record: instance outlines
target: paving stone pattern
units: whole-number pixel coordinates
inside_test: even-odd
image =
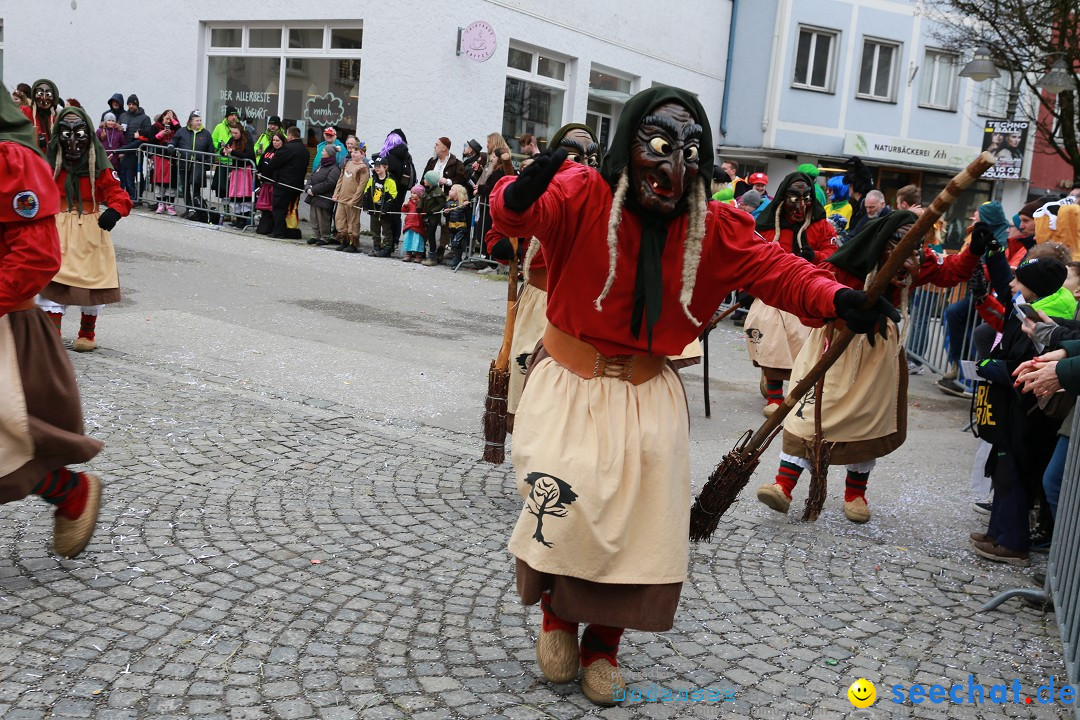
[[[541,679],[533,656],[540,611],[518,603],[506,540],[520,506],[509,467],[480,463],[478,438],[377,416],[190,368],[152,363],[121,351],[75,356],[90,432],[108,444],[93,466],[107,481],[99,532],[82,558],[62,562],[49,553],[50,509],[32,498],[0,509],[0,718],[214,718],[251,719],[446,718],[851,718],[845,688],[861,675],[879,684],[875,717],[1067,717],[1060,707],[895,705],[887,702],[891,684],[965,682],[970,672],[984,685],[1019,678],[1026,692],[1064,672],[1054,619],[1013,602],[989,615],[977,606],[1017,574],[887,545],[798,523],[763,523],[758,508],[738,506],[710,544],[696,546],[675,629],[663,634],[627,632],[621,657],[634,690],[647,694],[650,688],[735,690],[731,703],[638,701],[605,711],[586,701],[575,685],[552,686]]]

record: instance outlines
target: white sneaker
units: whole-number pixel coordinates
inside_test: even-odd
[[[155,209],[156,214],[161,214],[165,212],[165,207],[164,203],[163,203],[157,203],[156,211]]]
[[[477,274],[493,274],[497,272],[496,268],[490,267],[485,267],[479,270]]]
[[[907,368],[908,366],[908,375],[923,375],[926,371],[926,367],[922,364],[918,364],[908,360]]]

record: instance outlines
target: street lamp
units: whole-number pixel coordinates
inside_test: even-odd
[[[985,44],[976,48],[972,61],[966,64],[959,74],[962,77],[970,78],[977,82],[982,82],[986,80],[999,77],[1000,73],[997,68],[994,62],[989,48]]]
[[[1055,95],[1071,87],[1073,82],[1068,72],[1068,68],[1063,59],[1059,58],[1035,85],[1048,93]]]

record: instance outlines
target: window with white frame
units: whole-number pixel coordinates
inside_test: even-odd
[[[309,135],[320,137],[319,128],[334,126],[341,136],[356,129],[363,29],[361,24],[353,22],[289,23],[212,24],[207,26],[206,123],[212,127],[223,118],[226,106],[236,107],[242,117],[261,129],[272,114],[282,117],[284,126],[297,125]]]
[[[976,107],[978,115],[993,118],[1007,119],[1009,97],[1013,79],[1012,74],[1002,70],[998,78],[990,78],[977,84],[977,89]]]
[[[926,47],[922,69],[919,102],[920,107],[952,111],[956,110],[957,91],[959,76],[958,72],[959,58],[957,54]]]
[[[527,45],[511,41],[507,59],[507,75],[505,85],[502,134],[514,153],[520,152],[518,138],[525,133],[534,134],[540,148],[546,147],[547,140],[563,123],[563,110],[570,59]]]
[[[859,86],[856,96],[860,98],[891,102],[895,100],[897,70],[900,59],[900,45],[889,41],[867,38],[864,42],[860,70]]]
[[[804,26],[800,26],[795,58],[792,86],[797,88],[829,92],[833,92],[835,85],[836,59],[839,37],[839,31]]]

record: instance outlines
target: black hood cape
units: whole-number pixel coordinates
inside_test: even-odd
[[[881,255],[889,240],[894,236],[898,229],[917,220],[915,213],[905,210],[900,210],[883,217],[876,218],[867,222],[857,235],[850,239],[827,259],[828,263],[858,278],[864,278],[877,267],[881,260]]]
[[[755,225],[758,231],[771,230],[775,229],[778,207],[782,203],[790,185],[797,181],[802,181],[806,183],[811,191],[812,205],[810,222],[812,223],[826,218],[825,210],[814,192],[815,182],[808,174],[798,171],[789,174],[783,179],[778,187],[768,208],[758,215]],[[774,202],[777,206],[773,207]]]

